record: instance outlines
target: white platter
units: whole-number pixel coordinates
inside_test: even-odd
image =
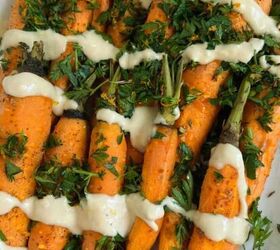
[[[277,229],[277,224],[280,224],[280,148],[276,155],[273,163],[272,170],[270,176],[267,181],[265,188],[260,200],[259,204],[259,208],[263,211],[263,215],[267,216],[273,223],[273,233],[265,243],[263,250],[280,250],[280,234]],[[10,11],[11,4],[13,3],[13,0],[0,0],[0,36],[4,32],[7,22]],[[252,248],[250,241],[246,244],[246,250],[251,250]],[[269,197],[267,196],[273,192],[274,192],[272,196]]]

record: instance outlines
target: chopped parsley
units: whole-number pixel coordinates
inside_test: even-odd
[[[142,166],[137,164],[134,164],[132,161],[131,163],[126,165],[126,169],[124,177],[124,183],[123,188],[121,193],[126,194],[135,193],[140,191],[140,186],[142,178],[141,174],[142,172]]]
[[[222,181],[224,177],[220,172],[216,171],[214,173],[215,181],[217,182],[221,182]]]
[[[107,169],[113,174],[117,177],[119,177],[119,174],[115,167],[116,162],[117,164],[118,158],[113,156],[109,162],[105,163],[104,167]]]
[[[259,160],[259,158],[262,153],[262,152],[253,142],[253,132],[249,127],[243,134],[241,140],[243,144],[243,147],[242,152],[245,166],[246,170],[247,177],[251,179],[256,179],[256,172],[257,168],[262,167],[263,163]]]
[[[81,250],[82,248],[81,249],[82,243],[82,237],[77,235],[71,235],[71,236],[68,242],[64,248],[63,250]]]
[[[9,181],[13,181],[15,180],[14,176],[23,171],[17,166],[11,162],[10,161],[6,161],[5,164],[5,171],[7,178],[8,176]]]
[[[17,134],[11,135],[6,139],[6,143],[2,145],[0,145],[0,154],[4,157],[5,161],[5,172],[7,177],[9,181],[14,181],[15,177],[18,173],[22,172],[21,168],[17,166],[9,160],[11,159],[20,158],[24,153],[26,149],[26,144],[28,140],[27,135],[26,137],[23,133],[19,133]]]
[[[17,133],[19,134],[14,134],[7,137],[6,142],[5,144],[1,145],[0,146],[0,153],[4,156],[12,159],[16,158],[20,158],[22,156],[26,149],[26,144],[28,140],[27,136],[22,133]]]
[[[110,146],[102,146],[98,148],[95,150],[96,151],[92,153],[91,157],[95,160],[97,164],[101,164],[106,160],[107,160],[109,156],[106,152],[109,147]]]
[[[161,139],[165,137],[166,137],[166,135],[158,131],[156,131],[152,138],[155,139]]]
[[[0,240],[4,242],[8,240],[7,239],[4,233],[0,230]]]
[[[271,221],[266,217],[262,217],[262,213],[258,209],[258,200],[253,203],[251,213],[249,214],[249,218],[248,220],[252,227],[251,230],[251,235],[254,237],[253,250],[261,250],[264,245],[265,240],[270,236],[272,232],[271,227]]]
[[[51,135],[50,133],[50,135],[44,146],[46,148],[44,149],[49,149],[57,147],[62,145],[62,143],[61,139],[57,137],[53,132]]]
[[[122,132],[117,138],[117,142],[119,146],[121,143],[122,143],[124,135],[123,134]]]
[[[98,240],[96,245],[95,250],[124,250],[125,248],[124,244],[125,240],[123,237],[118,234],[116,236],[112,237],[107,236],[103,236]]]
[[[35,180],[37,184],[36,192],[37,198],[42,198],[47,195],[53,195],[57,197],[65,196],[67,199],[70,205],[74,205],[78,203],[85,195],[86,189],[92,177],[98,178],[102,178],[103,174],[102,172],[98,173],[88,172],[86,166],[81,165],[79,161],[73,159],[73,163],[69,166],[63,166],[58,160],[54,159],[48,161],[41,166],[37,171],[35,175]]]

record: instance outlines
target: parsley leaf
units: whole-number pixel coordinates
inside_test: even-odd
[[[165,137],[166,137],[166,135],[158,131],[156,131],[156,132],[153,136],[152,138],[155,139],[161,139]]]
[[[7,239],[3,232],[0,230],[0,240],[4,242],[8,240]]]
[[[72,235],[68,242],[64,248],[63,250],[81,250],[82,248],[81,249],[82,241],[82,237],[77,235]]]
[[[224,177],[220,172],[216,171],[214,173],[215,181],[217,182],[221,182],[222,181]]]
[[[62,143],[61,139],[56,136],[56,135],[52,133],[52,134],[49,135],[49,137],[44,146],[46,150],[47,149],[50,149],[55,147],[63,145],[62,144]]]
[[[112,157],[110,162],[105,163],[105,165],[104,165],[106,169],[107,169],[113,174],[117,177],[119,177],[119,174],[115,167],[115,165],[117,162],[118,158],[113,156],[114,157]]]
[[[110,146],[103,146],[98,148],[97,148],[93,154],[91,155],[97,163],[98,164],[102,164],[109,156],[106,152],[109,147]]]
[[[251,212],[248,220],[252,227],[251,232],[254,238],[253,250],[261,250],[264,245],[264,241],[270,236],[272,232],[271,227],[271,221],[266,217],[262,217],[262,213],[258,209],[258,200],[253,203]]]
[[[256,169],[263,166],[263,163],[259,160],[260,154],[261,156],[262,152],[253,142],[253,133],[252,131],[249,127],[244,133],[242,136],[241,140],[243,144],[243,148],[242,152],[245,166],[247,175],[248,178],[252,179],[256,179]]]
[[[28,140],[27,136],[22,133],[18,133],[18,134],[11,135],[7,137],[6,143],[0,146],[0,153],[5,156],[12,159],[17,157],[21,157],[25,151],[26,149],[25,147]]]
[[[70,205],[78,204],[81,199],[85,196],[86,189],[92,177],[97,178],[102,178],[103,173],[96,173],[87,171],[87,168],[78,161],[74,159],[71,165],[66,167],[61,165],[61,163],[56,159],[52,159],[42,165],[37,171],[35,175],[35,180],[37,184],[36,190],[36,194],[38,198],[42,198],[47,195],[53,195],[57,197],[65,196],[67,199]]]
[[[124,177],[124,183],[122,191],[123,194],[127,194],[139,192],[141,188],[140,189],[140,184],[142,179],[141,172],[142,174],[142,169],[141,165],[135,164],[132,161],[131,163],[126,165],[126,169]]]
[[[97,241],[96,248],[94,249],[99,250],[123,250],[125,249],[124,245],[124,241],[125,241],[123,237],[118,234],[115,237],[103,236]]]
[[[11,162],[10,161],[6,161],[5,164],[5,171],[7,178],[8,176],[9,181],[13,181],[15,180],[14,176],[23,171],[17,166]]]

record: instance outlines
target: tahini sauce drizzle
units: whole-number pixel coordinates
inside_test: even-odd
[[[62,115],[64,110],[73,109],[78,109],[78,104],[73,100],[68,99],[64,94],[64,91],[58,87],[54,86],[49,82],[43,78],[32,73],[28,72],[24,72],[8,76],[3,79],[2,84],[5,93],[12,96],[21,98],[25,97],[34,96],[42,96],[47,97],[53,100],[53,110],[54,114],[58,115]]]

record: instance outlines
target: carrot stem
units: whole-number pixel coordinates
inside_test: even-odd
[[[251,86],[250,81],[250,77],[247,76],[242,82],[242,83],[239,89],[238,94],[236,99],[232,110],[224,126],[222,133],[220,137],[220,142],[223,143],[229,143],[238,147],[239,147],[239,141],[241,126],[241,120],[243,115],[243,111],[249,94]]]

